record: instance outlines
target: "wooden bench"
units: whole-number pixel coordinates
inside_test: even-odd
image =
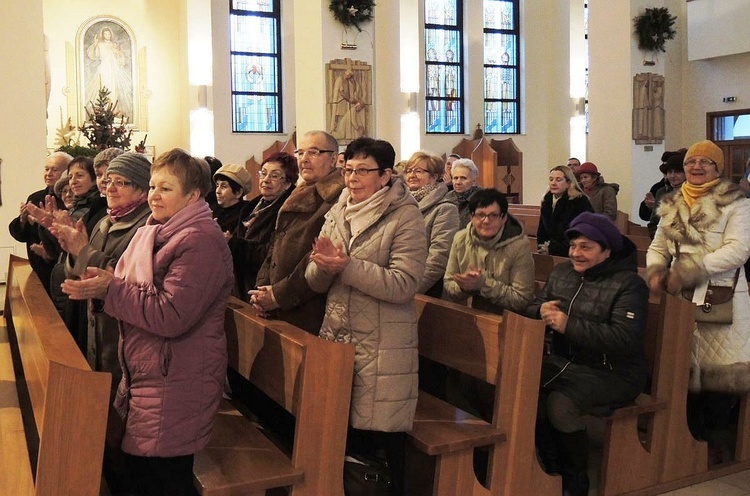
[[[354,346],[326,341],[303,331],[285,322],[262,319],[251,306],[235,298],[231,298],[227,309],[225,327],[227,334],[230,367],[295,417],[293,446],[290,453],[270,441],[261,428],[244,417],[230,401],[223,401],[208,446],[195,456],[194,470],[196,486],[202,495],[264,495],[267,489],[287,487],[292,496],[343,495],[343,465],[353,376]]]
[[[488,495],[553,494],[561,492],[560,479],[543,473],[537,462],[534,447],[534,432],[544,333],[544,323],[507,312],[502,316],[482,312],[449,302],[417,294],[416,304],[419,321],[419,353],[423,357],[495,386],[492,420],[487,422],[420,391],[414,427],[410,435],[412,442],[421,452],[437,457],[433,495]],[[489,446],[487,489],[476,479],[473,467],[474,447]]]
[[[0,495],[99,495],[102,465],[111,378],[109,373],[92,372],[27,260],[10,256],[4,312],[5,326],[0,333],[0,478]]]

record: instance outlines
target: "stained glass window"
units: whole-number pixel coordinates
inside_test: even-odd
[[[274,133],[282,131],[281,59],[280,40],[280,0],[230,0],[230,48],[232,119],[232,131],[246,133]]]
[[[519,0],[484,0],[484,131],[488,134],[520,134],[520,91],[519,40]]]
[[[462,0],[425,0],[425,77],[426,99],[425,116],[426,132],[437,134],[456,134],[464,132],[463,80],[464,82],[462,42],[463,36]]]

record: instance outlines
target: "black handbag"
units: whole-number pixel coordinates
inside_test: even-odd
[[[385,460],[377,456],[363,455],[346,455],[344,466],[344,492],[346,496],[387,496],[390,494],[391,480],[391,473],[390,468]]]

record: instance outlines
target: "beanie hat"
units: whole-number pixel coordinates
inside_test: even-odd
[[[144,191],[148,191],[150,177],[151,163],[145,155],[133,152],[125,152],[111,160],[107,170],[107,175],[112,174],[117,174],[122,176],[133,182],[138,188]]]
[[[598,243],[606,248],[610,248],[613,253],[620,251],[623,247],[623,239],[622,235],[616,226],[606,215],[589,212],[584,212],[579,215],[571,222],[570,227],[565,233],[569,240],[577,235],[582,235]]]
[[[670,171],[674,171],[683,172],[684,159],[685,155],[683,152],[678,151],[672,153],[666,161],[660,165],[659,169],[663,175]]]
[[[57,197],[62,198],[62,193],[63,189],[69,182],[69,178],[66,171],[60,178],[53,187],[54,192]]]
[[[231,180],[241,187],[245,194],[250,193],[253,181],[250,172],[243,166],[236,164],[227,164],[220,167],[214,174],[214,182],[218,176],[223,176]]]
[[[721,174],[724,168],[724,155],[721,149],[716,144],[709,140],[703,140],[694,144],[688,149],[683,161],[686,161],[695,156],[703,156],[708,158],[715,162],[717,167],[718,173]]]
[[[595,164],[591,162],[585,162],[580,165],[580,166],[576,172],[576,175],[580,175],[584,173],[595,174],[599,174],[598,170]]]
[[[100,152],[94,157],[93,164],[95,169],[104,164],[108,164],[116,157],[126,152],[123,149],[111,147],[104,150]]]

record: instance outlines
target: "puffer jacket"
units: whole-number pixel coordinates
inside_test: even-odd
[[[126,427],[121,450],[132,455],[154,457],[170,457],[194,454],[208,443],[226,375],[227,349],[224,321],[227,301],[233,285],[232,260],[227,244],[205,201],[199,200],[179,211],[164,224],[157,224],[150,216],[145,227],[139,229],[118,263],[104,302],[104,311],[120,321],[119,355],[123,374],[115,400],[115,408],[125,420]],[[151,281],[142,276],[133,280],[132,272],[149,266],[153,267]],[[152,243],[141,241],[150,233],[156,236]]]
[[[333,170],[330,174],[320,180],[313,185],[302,185],[297,187],[282,205],[279,211],[272,243],[268,250],[268,255],[258,272],[256,284],[260,286],[271,285],[274,297],[281,308],[274,313],[277,317],[309,332],[317,335],[323,320],[325,305],[325,295],[317,294],[309,288],[304,275],[312,245],[324,222],[324,216],[337,201],[344,187],[344,180],[338,170]]]
[[[499,238],[486,241],[479,238],[471,223],[455,235],[444,279],[444,295],[459,302],[472,296],[472,307],[501,315],[504,309],[522,313],[533,300],[535,271],[532,253],[521,224],[508,213],[507,221]],[[462,291],[453,276],[467,271],[471,265],[483,269],[483,280],[481,288],[471,294]]]
[[[526,311],[531,317],[540,318],[541,304],[548,301],[560,300],[559,306],[568,316],[565,334],[553,332],[553,347],[555,354],[565,357],[574,363],[585,365],[598,370],[607,371],[631,384],[642,385],[646,375],[646,362],[643,352],[648,303],[648,289],[643,279],[638,275],[635,257],[635,247],[629,239],[623,238],[625,248],[603,262],[581,273],[575,272],[571,261],[555,266],[542,292]]]
[[[661,217],[653,240],[647,253],[647,276],[666,272],[668,267],[678,272],[685,288],[696,288],[695,295],[708,285],[732,286],[738,267],[740,272],[733,299],[733,324],[721,324],[698,322],[694,333],[690,387],[694,391],[706,390],[733,393],[750,392],[750,299],[743,266],[750,255],[750,199],[746,199],[736,184],[722,180],[689,208],[680,190],[663,198],[657,213]]]
[[[457,204],[448,195],[449,191],[445,183],[438,183],[437,187],[426,195],[419,203],[419,209],[423,217],[427,236],[426,243],[428,251],[425,273],[419,287],[418,292],[440,297],[442,293],[442,282],[454,236],[459,229],[459,216]]]
[[[548,252],[550,255],[567,257],[569,242],[565,233],[573,219],[583,212],[593,212],[593,208],[587,197],[583,194],[571,199],[566,191],[559,199],[553,209],[552,202],[552,193],[547,192],[542,201],[537,232],[537,243],[542,244],[549,242]]]
[[[359,235],[353,237],[344,216],[349,193],[345,189],[339,201],[328,213],[320,235],[330,238],[335,245],[342,244],[351,258],[343,272],[335,276],[324,274],[313,261],[307,266],[306,277],[311,287],[320,293],[328,292],[325,318],[320,334],[324,339],[352,343],[356,346],[355,369],[350,416],[351,426],[359,429],[392,432],[403,432],[411,430],[416,406],[418,387],[417,325],[414,304],[414,297],[425,266],[426,246],[424,226],[415,201],[402,180],[395,177],[382,203]]]

